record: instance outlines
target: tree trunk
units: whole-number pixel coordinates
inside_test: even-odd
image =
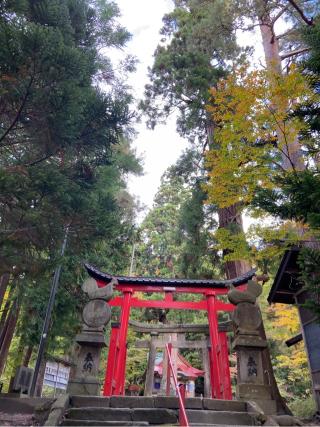
[[[30,360],[33,352],[33,346],[30,346],[30,345],[26,348],[22,363],[23,366],[28,367],[29,365]]]
[[[10,381],[8,391],[10,393],[14,392],[13,388],[14,382],[15,377],[18,370],[21,365],[24,351],[24,346],[22,340],[20,336],[18,347],[17,349],[11,357],[10,360],[12,367]]]
[[[282,69],[280,53],[278,40],[276,37],[274,30],[274,24],[268,11],[266,9],[263,14],[258,17],[260,30],[264,52],[267,69],[268,69],[277,74],[282,74]],[[288,171],[293,170],[304,170],[305,166],[302,154],[301,145],[298,139],[298,135],[297,134],[295,140],[290,142],[290,146],[286,142],[283,132],[279,126],[277,130],[277,136],[279,145],[282,147],[282,165],[284,169]],[[275,109],[277,109],[277,99],[273,100]]]
[[[1,308],[7,287],[9,282],[10,274],[8,273],[4,273],[4,274],[0,276],[0,308]]]
[[[35,396],[37,397],[41,397],[42,393],[42,389],[44,380],[45,369],[46,365],[46,360],[45,354],[41,362],[37,379],[35,390]]]
[[[0,349],[4,338],[6,327],[6,322],[8,314],[10,307],[10,302],[11,301],[7,300],[4,307],[1,317],[0,322]]]
[[[279,46],[274,30],[274,25],[269,14],[266,10],[262,16],[258,16],[263,46],[267,68],[279,74],[282,74],[281,60]],[[297,135],[296,140],[289,146],[284,146],[284,152],[282,156],[282,165],[284,169],[288,171],[293,170],[305,170],[305,165],[303,159],[301,147]],[[269,351],[265,350],[263,353],[263,361],[265,374],[272,372],[272,375],[268,376],[268,380],[272,388],[273,397],[281,404],[281,408],[285,413],[290,413],[290,411],[280,395],[273,373]],[[277,133],[278,139],[280,144],[283,144],[283,136],[280,130]],[[265,339],[267,337],[262,323],[260,333],[261,337]],[[275,108],[277,107],[275,103]]]
[[[218,212],[219,224],[219,228],[228,228],[233,227],[235,233],[243,231],[243,226],[242,217],[237,205],[233,205],[226,208],[219,208]],[[251,269],[247,261],[243,260],[236,260],[234,261],[225,261],[225,273],[228,280],[241,275]],[[224,251],[223,256],[227,255],[229,251]]]
[[[0,375],[3,373],[7,358],[9,350],[15,330],[18,318],[20,307],[17,301],[15,301],[12,306],[9,314],[7,318],[5,327],[5,331],[0,351]]]
[[[22,339],[20,336],[18,347],[11,359],[11,364],[13,365],[12,374],[14,376],[16,372],[16,371],[22,364],[23,357],[24,353],[24,345],[22,341]]]

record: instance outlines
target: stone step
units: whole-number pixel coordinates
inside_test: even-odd
[[[199,410],[186,410],[187,416],[190,425],[208,424],[206,425],[227,425],[234,426],[245,425],[249,426],[256,425],[254,417],[247,413],[242,412],[230,411],[221,411]]]
[[[116,426],[120,427],[125,426],[149,426],[148,422],[126,421],[104,421],[90,420],[66,419],[59,425],[64,426]]]
[[[65,419],[76,420],[104,421],[141,422],[141,421],[154,424],[177,424],[177,411],[164,408],[115,408],[93,407],[84,407],[82,408],[72,408],[67,411],[65,415]]]
[[[77,408],[89,407],[114,408],[156,408],[179,409],[179,402],[177,397],[156,396],[152,397],[124,396],[113,396],[109,397],[91,396],[82,396],[71,396],[71,406]],[[185,401],[185,405],[186,409],[204,409],[214,411],[226,411],[247,412],[247,407],[246,402],[231,400],[223,400],[204,398],[187,398]]]
[[[130,425],[142,422],[158,425],[169,424],[178,424],[178,410],[163,408],[120,408],[84,407],[82,408],[72,408],[67,411],[63,425],[82,425],[82,422],[91,423],[86,425],[105,425],[102,423],[116,422],[116,425]],[[202,424],[215,425],[248,425],[256,425],[255,417],[245,412],[233,411],[224,411],[200,409],[186,409],[187,415],[190,425],[198,425]],[[96,422],[99,424],[94,424]]]

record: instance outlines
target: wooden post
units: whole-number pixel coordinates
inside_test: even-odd
[[[154,371],[156,356],[156,346],[155,341],[158,337],[158,333],[155,333],[151,332],[151,340],[149,350],[148,362],[147,369],[145,386],[144,395],[147,396],[152,396],[153,389],[154,385]]]
[[[109,343],[109,349],[105,379],[103,393],[104,396],[111,396],[113,391],[113,383],[115,367],[117,344],[117,339],[119,331],[119,323],[111,323],[111,333]]]
[[[216,309],[216,297],[214,293],[207,292],[206,296],[207,300],[208,313],[209,329],[211,346],[210,349],[210,362],[211,384],[211,388],[212,398],[220,399],[222,398],[221,387],[221,369],[220,356],[221,356],[219,339],[218,328],[218,323]]]
[[[219,338],[221,346],[221,364],[222,364],[221,368],[222,372],[223,388],[223,399],[230,400],[232,400],[232,394],[231,381],[230,372],[229,357],[228,344],[228,340],[226,332],[219,332]]]
[[[117,349],[116,362],[115,377],[114,375],[115,385],[114,394],[119,395],[123,393],[124,384],[125,380],[125,375],[126,353],[127,353],[126,346],[127,333],[128,329],[128,325],[130,310],[130,304],[132,293],[132,289],[124,291],[123,303],[121,312],[120,323],[120,328],[117,341]]]

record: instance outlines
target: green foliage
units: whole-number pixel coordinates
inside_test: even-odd
[[[310,420],[314,416],[316,409],[316,407],[314,399],[312,396],[307,397],[309,398],[303,399],[298,399],[293,402],[289,405],[291,410],[295,416],[301,419],[306,419]]]
[[[307,223],[314,229],[320,228],[320,178],[318,169],[312,170],[307,170],[301,172],[288,174],[284,177],[278,177],[276,182],[277,188],[272,190],[258,188],[253,202],[253,206],[264,210],[275,216],[285,219],[289,219]]]
[[[312,295],[312,299],[308,299],[305,304],[306,308],[308,308],[313,311],[316,315],[319,322],[320,322],[320,274],[319,270],[320,254],[320,250],[306,247],[301,250],[299,255],[300,279],[305,285],[310,295]]]
[[[180,115],[177,121],[178,132],[194,141],[196,137],[206,138],[206,129],[208,125],[208,117],[205,108],[209,95],[208,90],[224,73],[223,69],[226,60],[238,51],[235,39],[235,31],[232,25],[232,14],[226,2],[216,1],[191,0],[182,2],[176,0],[175,7],[172,13],[165,15],[163,19],[164,25],[161,31],[161,44],[156,48],[154,64],[149,73],[151,83],[145,88],[145,100],[141,103],[141,107],[148,117],[148,125],[153,128],[158,123],[165,119],[173,110],[178,109]]]
[[[288,348],[285,341],[300,332],[300,322],[297,308],[293,306],[284,304],[269,305],[267,301],[267,296],[270,291],[270,284],[265,284],[263,288],[263,294],[259,299],[259,303],[262,314],[268,341],[273,368],[281,395],[283,396],[290,407],[297,400],[304,400],[309,398],[312,393],[312,387],[307,357],[304,347],[302,342],[292,347]]]
[[[153,207],[146,217],[141,226],[139,232],[141,236],[141,243],[138,247],[136,253],[137,259],[136,274],[170,277],[176,277],[179,273],[177,265],[180,252],[177,243],[177,227],[179,210],[186,199],[189,190],[185,188],[181,179],[177,178],[170,179],[168,176],[164,175],[158,192],[155,197]]]
[[[145,380],[146,366],[147,368],[148,350],[146,349],[140,349],[135,347],[135,342],[137,338],[133,332],[129,328],[127,341],[128,345],[127,361],[126,368],[126,381],[127,385],[133,384],[138,385],[143,389]]]
[[[319,44],[320,32],[320,21],[318,15],[314,20],[314,25],[302,27],[301,30],[302,36],[307,46],[311,49],[309,55],[301,61],[306,74],[309,76],[311,83],[315,91],[319,92],[320,78],[320,48]],[[319,103],[313,103],[298,110],[297,114],[301,115],[308,122],[310,127],[310,131],[306,136],[316,141],[320,140],[319,139],[320,126]]]
[[[303,240],[310,240],[315,248],[303,247],[300,251],[299,255],[300,277],[306,287],[314,297],[306,302],[306,306],[315,312],[315,313],[320,320],[320,294],[319,271],[320,252],[316,240],[319,236],[320,222],[320,209],[319,200],[320,194],[319,190],[320,186],[319,173],[317,169],[315,170],[307,170],[296,173],[292,173],[277,181],[278,186],[277,190],[259,190],[254,200],[254,206],[264,210],[283,219],[295,220],[304,224],[304,234],[299,237]],[[299,244],[299,238],[295,243]]]
[[[214,262],[219,267],[218,255],[213,247],[212,230],[216,225],[213,219],[211,210],[202,203],[205,197],[199,182],[191,187],[185,184],[183,179],[173,175],[170,171],[163,176],[161,186],[154,200],[154,205],[141,226],[139,232],[141,239],[136,252],[137,263],[136,268],[136,274],[163,276],[161,277],[187,277],[191,278],[204,277],[210,277],[217,274],[218,269],[213,267]]]
[[[195,181],[190,196],[182,205],[180,210],[177,235],[178,237],[178,242],[181,246],[181,255],[179,261],[182,276],[190,278],[195,277],[212,277],[213,271],[212,266],[214,262],[219,265],[217,253],[217,249],[214,245],[212,234],[213,230],[217,225],[213,215],[213,211],[211,207],[204,205],[206,199],[206,195],[201,188],[199,181]]]
[[[126,72],[134,69],[133,59],[124,62],[123,75],[117,75],[109,58],[105,56],[107,48],[121,48],[131,35],[116,22],[120,12],[115,3],[106,0],[30,1],[1,1],[0,10],[0,244],[0,274],[7,271],[11,273],[10,298],[18,298],[21,305],[20,315],[16,332],[22,346],[38,344],[53,272],[58,263],[62,263],[62,274],[54,309],[47,351],[67,352],[79,325],[79,313],[84,301],[80,286],[85,276],[83,261],[87,260],[120,274],[126,270],[130,250],[129,243],[133,229],[135,205],[126,188],[126,178],[129,173],[141,173],[141,168],[130,147],[131,96],[123,80]],[[70,226],[66,255],[62,260],[59,255],[66,224]],[[103,93],[97,84],[104,81],[106,89]]]

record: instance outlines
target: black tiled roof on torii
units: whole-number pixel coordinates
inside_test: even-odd
[[[233,279],[227,280],[197,279],[187,279],[148,277],[144,277],[120,276],[108,274],[101,271],[96,267],[86,263],[85,266],[90,276],[98,280],[108,283],[113,279],[117,279],[119,284],[123,284],[151,286],[160,286],[183,287],[197,287],[220,288],[225,288],[231,284],[238,286],[244,284],[254,276],[257,270],[253,269],[242,275]]]

